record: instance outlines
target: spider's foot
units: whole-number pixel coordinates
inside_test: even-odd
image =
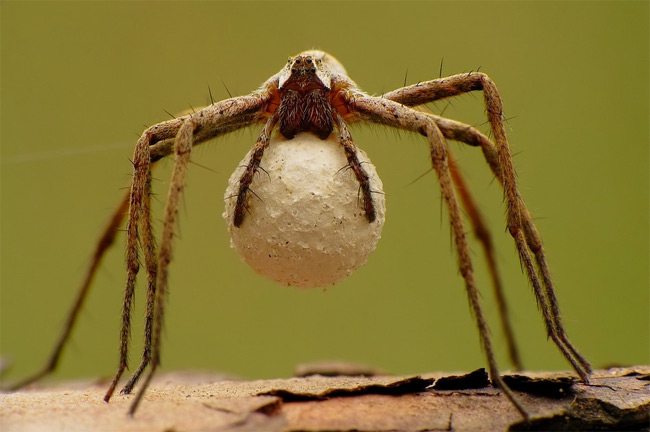
[[[367,199],[365,200],[364,201],[364,205],[365,215],[369,223],[373,223],[376,219],[376,214],[375,207],[371,199]]]
[[[362,200],[362,206],[365,212],[366,218],[370,224],[376,220],[376,211],[374,203],[372,198],[369,181],[367,175],[364,170],[364,176],[356,176],[360,179],[359,195],[358,199]]]
[[[242,225],[245,215],[248,210],[245,204],[246,203],[247,193],[250,189],[247,187],[242,186],[239,190],[237,197],[237,201],[235,205],[233,219],[233,223],[235,227],[239,227]]]
[[[244,210],[243,206],[240,206],[238,203],[235,208],[235,210],[233,218],[233,225],[238,228],[242,225],[245,213]]]

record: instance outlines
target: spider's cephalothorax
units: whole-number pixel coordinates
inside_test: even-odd
[[[292,139],[298,132],[312,132],[320,138],[325,139],[330,135],[334,128],[334,116],[329,96],[330,92],[331,79],[328,73],[323,69],[322,60],[308,55],[299,55],[289,60],[287,65],[280,75],[278,85],[281,102],[277,112],[279,130],[282,135],[288,139]]]
[[[453,140],[480,148],[493,174],[504,190],[507,232],[512,236],[522,266],[533,289],[548,335],[584,382],[588,382],[591,366],[569,340],[561,319],[558,302],[540,234],[520,194],[505,129],[502,100],[495,84],[485,73],[472,72],[421,82],[375,97],[360,90],[335,58],[324,51],[304,51],[290,59],[285,67],[252,93],[214,103],[195,113],[157,124],[145,130],[135,147],[131,188],[114,214],[98,244],[88,271],[55,348],[43,369],[15,386],[16,388],[36,380],[54,370],[81,309],[93,277],[106,250],[113,243],[128,208],[126,258],[126,280],[123,307],[118,370],[104,398],[109,401],[127,365],[132,305],[142,252],[148,278],[143,351],[141,362],[121,392],[130,393],[147,367],[151,368],[129,411],[135,411],[160,361],[161,330],[163,326],[169,267],[178,213],[193,146],[236,130],[253,125],[264,125],[240,179],[232,221],[234,227],[240,227],[246,214],[251,182],[258,169],[275,127],[289,140],[300,132],[313,133],[323,140],[337,130],[336,139],[344,151],[348,165],[359,184],[359,200],[369,224],[376,218],[368,176],[360,161],[347,124],[353,122],[366,122],[418,133],[426,139],[432,166],[448,213],[460,270],[493,382],[525,417],[529,414],[499,375],[487,323],[481,307],[463,215],[464,210],[485,253],[513,366],[521,368],[509,321],[490,234],[451,154],[446,140]],[[482,91],[492,140],[472,126],[432,114],[416,107],[473,91]],[[173,153],[174,165],[158,249],[151,221],[151,168],[153,163]]]

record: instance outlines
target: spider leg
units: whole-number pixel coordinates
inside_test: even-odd
[[[169,141],[175,140],[175,150],[177,162],[185,157],[189,158],[189,152],[179,155],[179,146],[187,142],[182,133],[195,122],[192,116],[185,116],[153,126],[146,131],[137,143],[134,153],[134,172],[129,203],[129,217],[127,223],[127,277],[124,295],[118,369],[104,398],[105,401],[109,401],[128,363],[128,350],[130,331],[130,321],[136,278],[139,268],[138,252],[140,240],[144,250],[148,276],[147,301],[145,313],[145,338],[141,363],[121,392],[129,394],[147,366],[152,363],[151,376],[158,362],[157,355],[156,327],[159,320],[162,324],[162,313],[158,298],[163,296],[156,291],[160,285],[160,271],[166,274],[171,247],[168,239],[165,250],[166,256],[161,249],[160,257],[156,257],[156,249],[150,218],[151,164],[170,153]],[[209,139],[248,125],[256,120],[267,99],[263,94],[230,99],[210,106],[198,112],[194,117],[201,119],[189,142],[190,147],[202,143]],[[150,377],[132,405],[131,412],[134,412],[141,397],[149,382]],[[177,206],[177,202],[170,202],[171,197],[178,197],[180,190],[173,194],[171,189],[167,205]],[[174,174],[176,180],[184,181],[184,172]],[[138,226],[142,227],[143,232],[141,240]],[[166,282],[161,288],[166,289]]]
[[[459,269],[465,283],[471,310],[475,318],[479,332],[481,344],[485,352],[489,366],[491,379],[502,391],[524,417],[528,418],[529,414],[501,378],[493,351],[487,324],[480,305],[478,290],[475,283],[469,247],[467,241],[463,221],[448,164],[447,146],[444,136],[433,119],[424,114],[389,100],[356,94],[349,102],[351,110],[365,120],[420,133],[428,138],[430,146],[432,164],[438,178],[441,192],[446,204],[449,213],[452,230],[455,240]]]
[[[139,231],[140,216],[143,208],[143,200],[148,199],[147,184],[150,188],[150,181],[151,161],[149,149],[152,136],[151,132],[145,132],[136,145],[133,160],[134,172],[129,201],[129,212],[126,230],[127,235],[126,254],[126,261],[127,273],[122,311],[122,323],[120,333],[120,345],[118,369],[104,397],[105,402],[109,401],[123,373],[128,366],[128,349],[131,325],[131,317],[136,279],[139,269],[139,247],[138,242],[140,238]]]
[[[145,249],[145,264],[147,268],[147,277],[148,281],[145,314],[144,337],[143,351],[140,364],[121,391],[122,394],[130,394],[144,371],[151,361],[152,343],[154,321],[155,301],[155,295],[157,279],[158,265],[155,238],[151,221],[151,211],[150,207],[151,195],[151,173],[149,173],[145,187],[145,197],[142,202],[142,213],[141,228],[143,232],[142,237],[142,244]],[[150,150],[157,150],[156,156],[150,154],[150,158],[152,162],[167,155],[160,150],[161,148],[168,152],[171,147],[166,143],[172,140],[169,139],[158,142],[155,146],[150,146]],[[225,122],[220,129],[225,133],[228,126],[233,127],[241,126],[246,123],[240,119],[231,122],[230,126]],[[204,140],[199,134],[194,146]],[[118,383],[115,379],[112,388]],[[181,118],[183,122],[188,120],[185,118]],[[113,390],[108,390],[112,393]]]
[[[532,218],[516,187],[516,176],[505,131],[502,102],[496,86],[488,76],[482,73],[469,73],[456,75],[413,85],[388,93],[383,97],[408,106],[420,105],[436,100],[477,90],[483,90],[488,119],[496,143],[480,139],[475,143],[480,145],[487,161],[496,177],[502,185],[507,206],[507,223],[508,229],[515,242],[518,253],[534,292],[545,322],[547,333],[584,382],[588,382],[591,366],[570,341],[563,326],[558,302],[540,236]]]
[[[79,315],[79,313],[83,307],[95,274],[107,249],[109,249],[114,242],[116,236],[123,221],[128,208],[128,199],[129,195],[127,192],[113,214],[109,222],[106,226],[96,246],[85,276],[78,290],[72,306],[68,314],[64,325],[52,351],[45,364],[39,371],[10,386],[7,390],[11,391],[15,391],[39,380],[53,372],[56,368]]]
[[[482,246],[485,255],[500,316],[502,330],[505,336],[511,363],[518,371],[523,369],[515,340],[503,287],[498,271],[494,249],[488,227],[484,222],[478,207],[469,191],[469,189],[456,165],[450,151],[448,156],[451,175],[462,204],[474,227],[475,234]],[[475,128],[466,124],[432,114],[422,106],[416,107],[435,121],[445,138],[464,143],[473,146],[477,146],[483,149],[485,158],[489,161],[495,161],[490,166],[493,171],[498,167],[498,157],[495,146],[488,138]]]
[[[234,226],[239,227],[243,222],[246,210],[246,199],[249,192],[251,192],[250,185],[258,169],[260,169],[260,165],[264,152],[269,144],[272,131],[278,120],[277,115],[272,115],[267,121],[261,133],[256,142],[248,164],[239,181],[239,188],[237,196],[237,200],[234,211],[233,222]]]
[[[145,186],[145,194],[142,205],[142,216],[141,220],[142,240],[142,247],[144,248],[145,260],[145,265],[147,269],[147,289],[145,313],[144,334],[144,346],[140,364],[120,393],[124,394],[130,394],[151,359],[151,350],[153,326],[155,296],[157,273],[158,268],[156,248],[156,242],[151,221],[151,170],[148,174]]]
[[[157,259],[151,264],[158,268],[149,270],[150,284],[147,297],[146,319],[150,323],[145,325],[145,345],[141,364],[124,391],[129,391],[128,386],[133,386],[148,365],[149,370],[129,409],[130,415],[134,414],[160,363],[160,347],[161,335],[164,319],[164,304],[167,288],[168,268],[172,258],[172,246],[179,205],[183,190],[192,147],[197,144],[208,139],[249,125],[262,119],[260,112],[268,100],[267,94],[254,94],[249,96],[230,99],[210,106],[192,115],[185,117],[174,139],[174,147],[175,161],[164,213],[163,227]],[[149,249],[146,255],[155,254],[155,246],[150,242],[144,246]],[[141,200],[144,216],[149,216],[148,204]],[[137,185],[140,177],[136,169],[133,184]],[[145,220],[145,226],[150,231],[150,223]],[[152,236],[150,232],[142,239]],[[149,161],[153,156],[149,155]]]
[[[352,169],[359,184],[361,193],[363,196],[363,206],[366,217],[371,224],[376,218],[376,213],[372,198],[369,177],[358,158],[358,153],[356,147],[353,142],[351,135],[347,126],[341,115],[337,113],[335,119],[340,134],[339,143],[343,146],[348,163],[348,166]]]
[[[164,219],[159,252],[156,285],[153,289],[154,296],[153,313],[153,327],[151,335],[151,352],[149,364],[149,369],[142,386],[136,395],[129,410],[129,414],[134,414],[160,362],[160,339],[164,317],[164,298],[167,288],[168,266],[172,257],[172,243],[178,212],[179,204],[184,187],[187,170],[190,160],[190,155],[193,144],[195,130],[199,127],[199,122],[191,115],[184,123],[176,136],[175,147],[175,162],[164,212]],[[134,178],[134,184],[138,181]]]
[[[461,202],[474,228],[475,235],[481,244],[487,263],[501,321],[501,327],[506,339],[510,361],[517,371],[523,369],[509,316],[510,316],[504,292],[502,282],[498,270],[494,248],[490,232],[484,221],[479,209],[457,165],[452,153],[448,151],[448,162],[451,178],[455,186]]]
[[[184,116],[152,126],[145,131],[136,146],[133,159],[134,173],[132,187],[121,201],[97,244],[85,277],[77,292],[76,296],[54,348],[44,367],[36,373],[11,386],[8,390],[15,391],[42,378],[55,370],[84,304],[98,268],[105,253],[112,245],[128,210],[127,230],[127,279],[123,304],[122,325],[120,332],[120,349],[118,370],[104,398],[107,402],[111,397],[120,378],[127,367],[130,320],[136,276],[139,270],[138,252],[140,239],[145,250],[145,261],[149,278],[145,319],[145,340],[141,364],[123,390],[128,394],[150,361],[153,342],[154,305],[158,265],[150,220],[149,197],[151,190],[151,165],[174,152],[175,137],[190,116]],[[211,105],[194,114],[202,120],[198,129],[194,131],[193,145],[198,145],[211,139],[264,120],[263,110],[270,99],[269,89],[262,89],[249,95],[228,99]],[[138,225],[144,233],[139,232]]]
[[[554,284],[550,272],[539,233],[527,208],[524,206],[522,209],[522,217],[524,220],[524,228],[527,245],[533,253],[543,280],[543,286],[549,302],[551,310],[550,316],[553,320],[555,325],[555,332],[550,336],[558,346],[564,346],[569,349],[574,358],[569,358],[569,360],[575,368],[580,365],[581,369],[577,371],[583,381],[588,384],[592,369],[589,363],[586,359],[569,340],[563,325],[558,301],[555,293]],[[531,266],[529,266],[529,272],[535,269]]]

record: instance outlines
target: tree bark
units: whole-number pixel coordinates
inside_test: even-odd
[[[116,395],[109,404],[102,401],[106,383],[63,383],[0,395],[0,429],[7,431],[231,431],[279,432],[284,431],[382,431],[573,430],[648,430],[650,407],[650,366],[596,370],[589,385],[581,384],[568,372],[529,372],[503,377],[532,415],[527,423],[499,390],[491,386],[484,370],[456,375],[436,373],[406,377],[384,376],[334,376],[315,375],[285,379],[248,381],[226,380],[217,376],[190,372],[162,374],[155,380],[133,418],[126,414],[132,396]],[[328,375],[334,375],[333,371],[320,371]],[[361,373],[358,369],[352,368],[352,373]]]

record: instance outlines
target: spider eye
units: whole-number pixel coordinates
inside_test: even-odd
[[[311,64],[312,63],[312,59],[310,58],[309,58],[306,60],[308,64]]]

